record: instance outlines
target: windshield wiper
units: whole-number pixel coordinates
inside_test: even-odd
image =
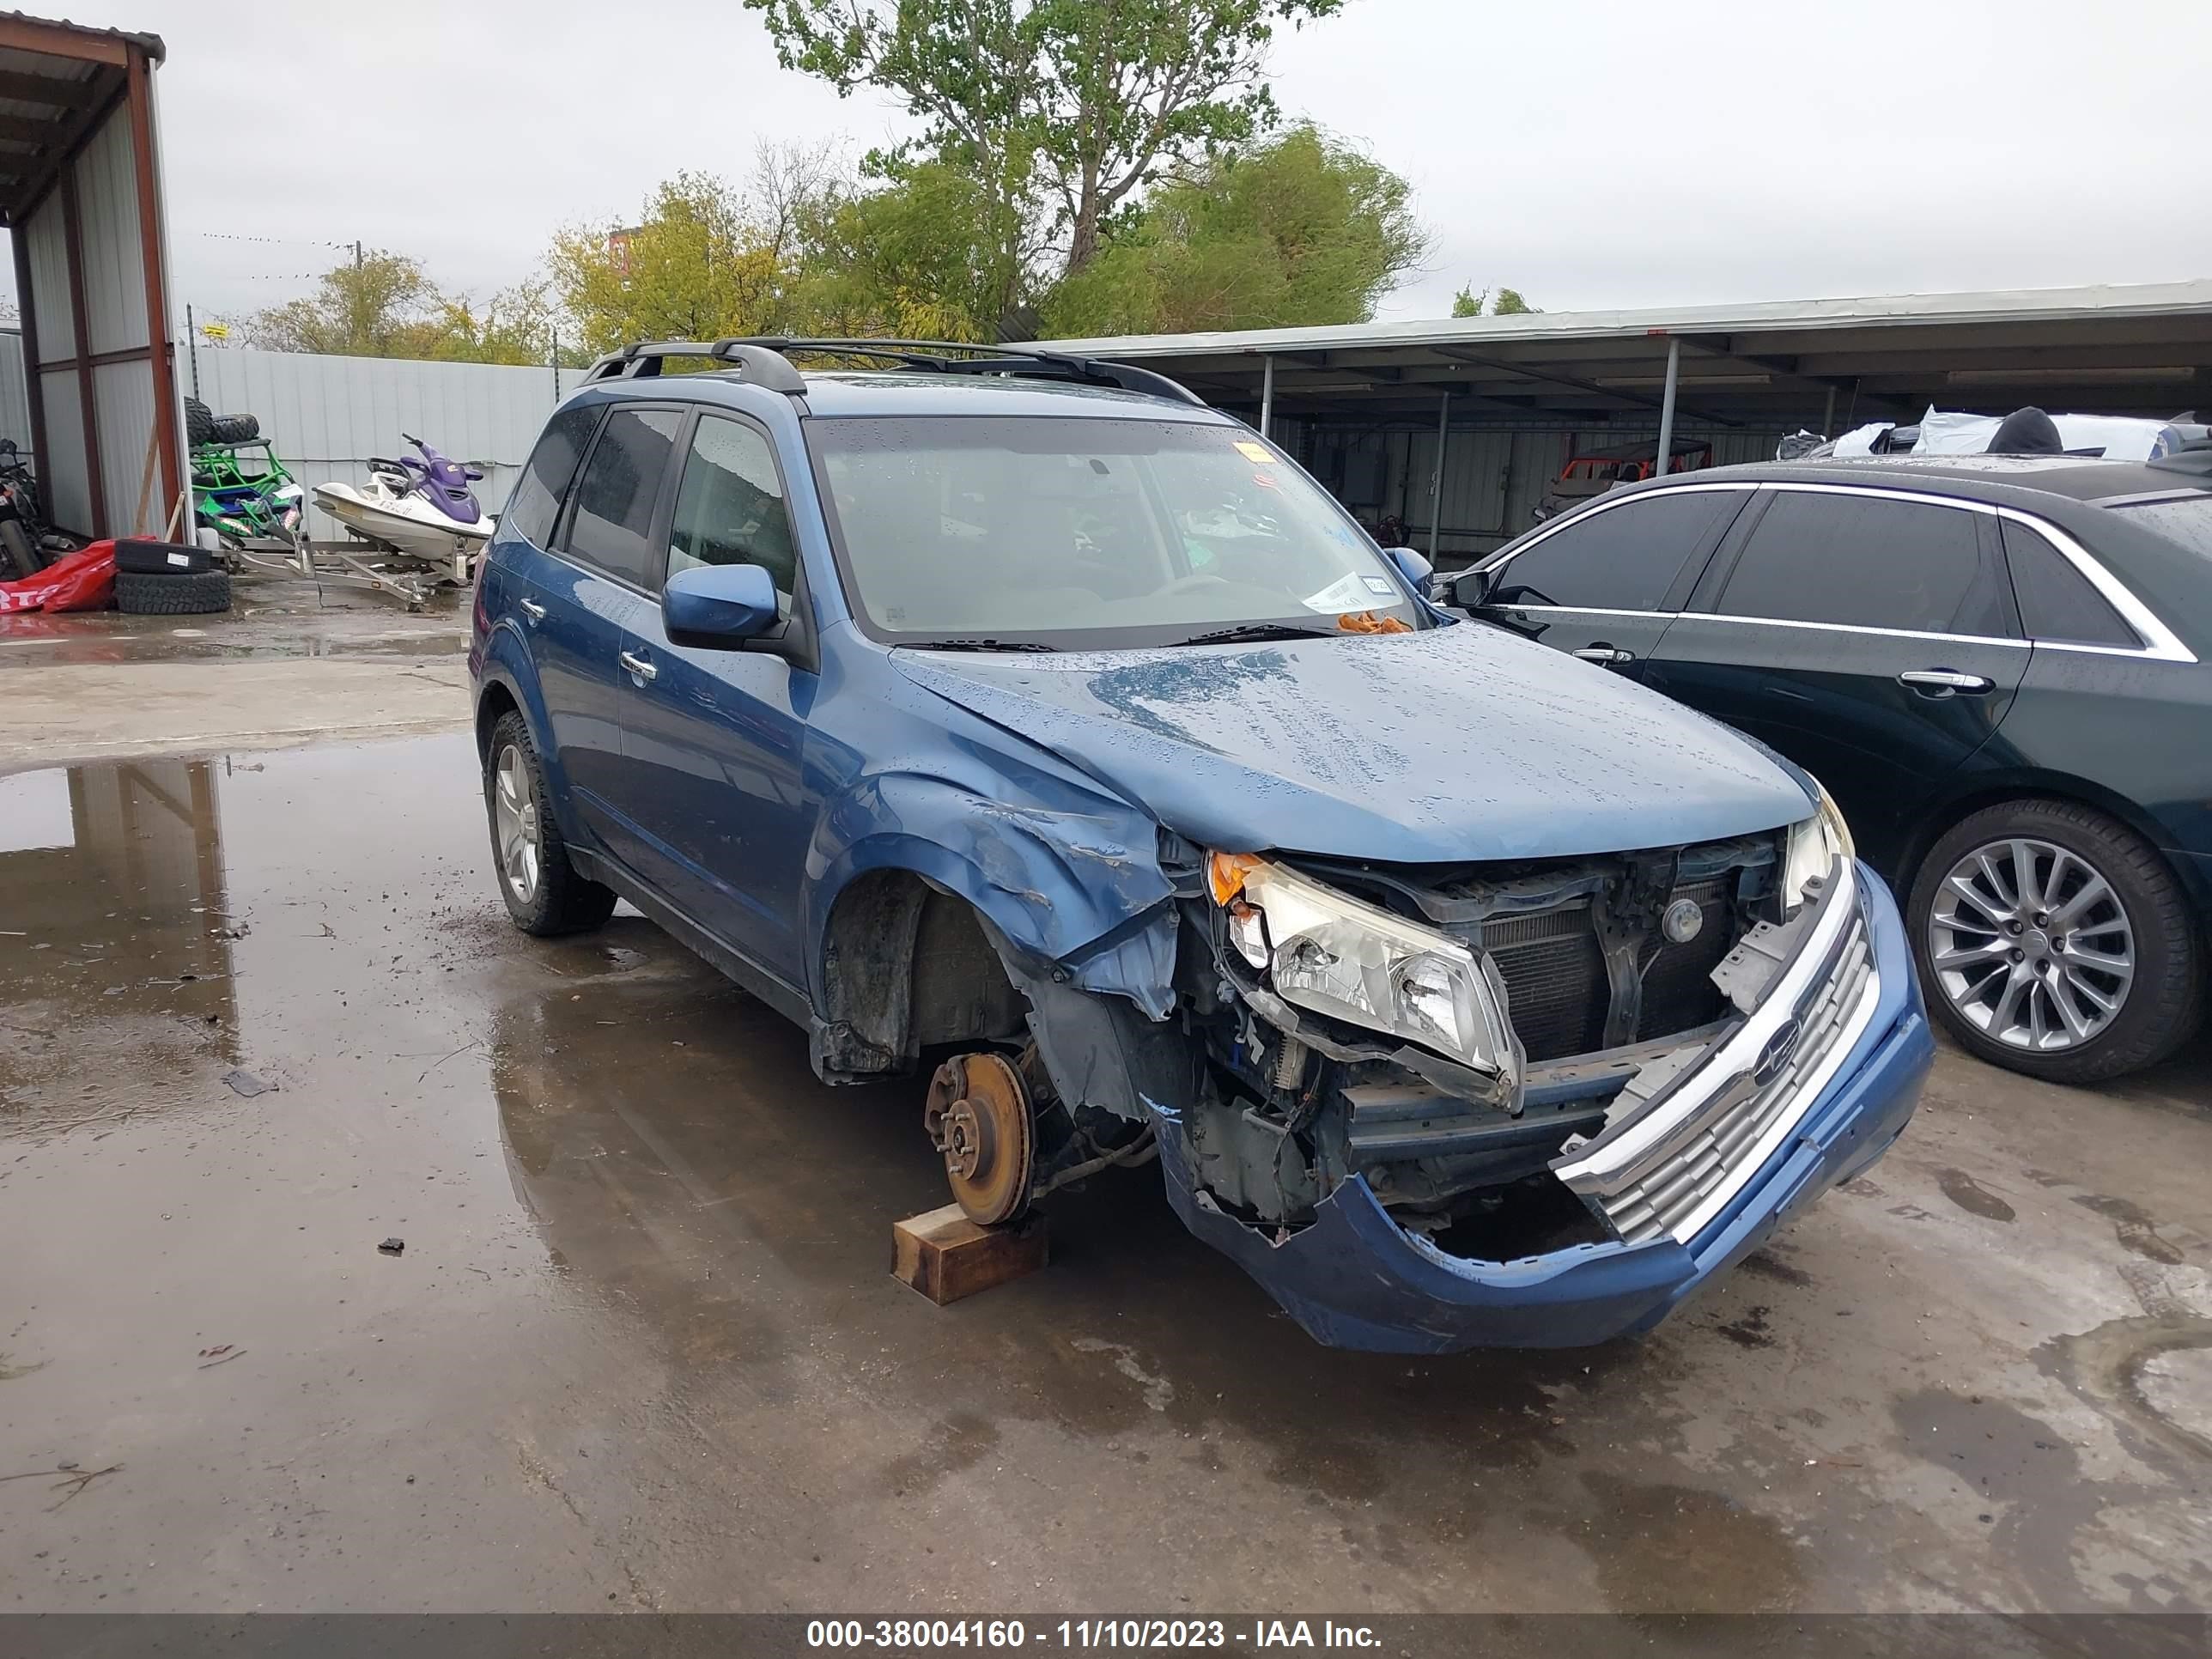
[[[1311,628],[1290,623],[1262,623],[1243,624],[1201,634],[1173,642],[1180,647],[1253,641],[1337,637],[1339,629]]]
[[[1058,647],[1041,641],[1001,641],[986,638],[956,638],[933,641],[897,641],[894,642],[897,647],[945,651],[1000,652],[1056,652]]]

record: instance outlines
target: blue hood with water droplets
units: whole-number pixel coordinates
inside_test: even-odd
[[[1607,672],[1492,628],[1468,623],[1411,634],[1055,655],[954,655],[907,649],[891,653],[899,671],[915,684],[1060,756],[1199,844],[1237,851],[1275,849],[1400,863],[1567,856],[1690,843],[1772,829],[1805,817],[1813,808],[1804,787],[1761,749],[1714,721]]]

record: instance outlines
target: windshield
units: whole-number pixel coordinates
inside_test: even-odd
[[[2212,495],[2128,506],[2115,509],[2126,514],[2130,521],[2153,531],[2191,550],[2212,557]]]
[[[1402,584],[1354,523],[1322,491],[1246,428],[1219,424],[1091,418],[939,416],[831,419],[807,423],[833,505],[847,586],[872,635],[895,642],[988,638],[1068,647],[1158,644],[1260,623],[1328,634],[1349,617],[1354,630],[1425,625]]]

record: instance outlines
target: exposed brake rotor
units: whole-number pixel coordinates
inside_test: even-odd
[[[1026,1208],[1032,1184],[1035,1142],[1030,1095],[1013,1064],[994,1053],[974,1053],[954,1056],[939,1066],[931,1080],[925,1103],[925,1129],[943,1157],[952,1193],[965,1214],[981,1225],[1013,1220]]]

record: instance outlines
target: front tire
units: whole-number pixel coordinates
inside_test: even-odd
[[[2203,965],[2193,909],[2174,874],[2150,843],[2110,816],[2071,802],[2025,799],[1976,811],[1938,840],[1924,859],[1909,899],[1909,928],[1927,1002],[1954,1038],[1976,1056],[2031,1076],[2074,1085],[2106,1080],[2156,1062],[2188,1039],[2202,1017]]]
[[[521,714],[510,710],[495,723],[484,757],[484,788],[495,869],[502,897],[516,927],[533,937],[550,937],[595,929],[608,921],[617,901],[611,890],[580,874],[571,860],[550,803],[542,765]]]

